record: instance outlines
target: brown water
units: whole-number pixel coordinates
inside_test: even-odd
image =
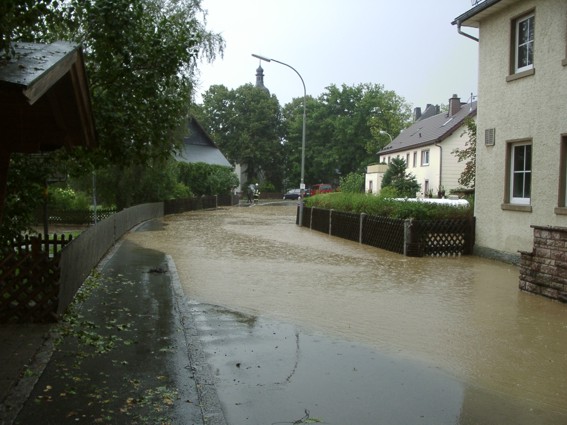
[[[192,300],[301,325],[374,347],[378,351],[426,361],[448,372],[469,385],[534,403],[548,411],[567,412],[567,306],[518,291],[518,267],[475,257],[447,258],[411,258],[321,234],[295,225],[295,206],[237,207],[214,211],[193,212],[165,218],[165,231],[132,233],[129,237],[138,243],[171,254],[186,292]]]

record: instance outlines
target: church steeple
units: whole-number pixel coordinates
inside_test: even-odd
[[[264,86],[264,74],[263,69],[260,64],[256,71],[256,87],[266,91],[268,94],[270,93],[268,88]]]

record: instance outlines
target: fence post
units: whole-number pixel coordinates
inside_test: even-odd
[[[329,235],[332,235],[332,217],[333,209],[330,209],[329,212]]]
[[[311,207],[310,214],[310,219],[309,228],[312,229],[313,216],[313,212],[315,208],[316,207]]]
[[[360,214],[359,233],[359,243],[362,244],[363,236],[363,226],[364,220],[367,214],[363,212],[363,213]]]
[[[407,257],[407,254],[408,246],[412,238],[411,237],[411,219],[408,219],[404,220],[404,238],[403,255]]]

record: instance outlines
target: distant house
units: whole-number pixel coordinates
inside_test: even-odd
[[[457,95],[453,95],[449,100],[449,112],[440,112],[438,107],[429,105],[423,114],[416,107],[415,121],[410,127],[404,130],[383,149],[378,152],[380,163],[389,164],[394,157],[404,159],[407,167],[406,171],[414,175],[421,186],[422,195],[432,192],[436,195],[439,189],[443,188],[448,195],[450,189],[455,189],[459,187],[458,180],[465,166],[465,162],[458,162],[457,157],[451,152],[456,148],[464,148],[468,137],[465,122],[467,118],[475,119],[477,110],[476,102],[463,103]],[[387,166],[377,164],[367,168],[366,193],[376,193],[380,192],[381,178]]]
[[[519,256],[518,251],[531,251],[535,226],[566,227],[567,221],[567,1],[547,0],[485,0],[455,19],[453,23],[461,33],[479,41],[479,85],[478,94],[479,110],[477,127],[476,188],[475,210],[476,222],[476,252],[492,257],[497,256],[515,262]],[[471,35],[471,28],[478,28],[478,38]]]
[[[210,164],[226,166],[232,168],[232,166],[197,120],[191,117],[188,122],[188,127],[189,133],[183,140],[182,146],[176,157],[177,161],[189,163],[196,163],[200,162]]]

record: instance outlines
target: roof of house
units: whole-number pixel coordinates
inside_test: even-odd
[[[452,23],[454,25],[462,25],[470,27],[478,28],[481,20],[485,17],[509,6],[518,0],[475,0],[476,5],[471,9],[454,19]]]
[[[196,119],[190,118],[188,123],[189,133],[183,140],[183,146],[176,156],[177,160],[182,162],[193,163],[203,162],[209,164],[226,166],[231,167],[231,165],[207,133]]]
[[[474,102],[461,104],[461,109],[450,118],[447,112],[443,112],[433,116],[421,118],[403,131],[390,143],[377,153],[380,155],[386,155],[397,152],[429,145],[442,142],[462,126],[466,118],[476,115],[477,107],[477,101]]]
[[[80,46],[65,42],[57,42],[49,44],[25,43],[19,42],[13,45],[15,58],[0,60],[0,124],[4,130],[0,149],[10,152],[35,152],[54,149],[60,147],[84,146],[91,147],[96,144],[95,126],[91,108],[91,102],[82,53]]]

